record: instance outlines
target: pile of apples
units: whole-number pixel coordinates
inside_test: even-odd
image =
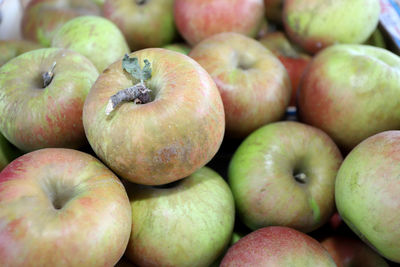
[[[390,266],[400,262],[400,58],[391,48],[386,35],[378,25],[381,8],[386,4],[384,0],[72,0],[1,0],[0,5],[0,176],[0,266],[368,266]]]

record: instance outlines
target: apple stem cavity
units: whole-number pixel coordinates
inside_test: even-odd
[[[42,74],[43,82],[44,87],[42,88],[46,88],[51,82],[53,78],[54,74],[54,69],[56,65],[56,62],[53,62],[52,66],[49,71],[46,72]]]
[[[136,0],[136,4],[138,5],[142,5],[146,3],[147,0]]]
[[[106,107],[105,112],[108,116],[119,104],[123,102],[132,101],[136,104],[145,104],[151,102],[151,90],[146,86],[145,81],[151,78],[151,66],[150,62],[146,58],[144,61],[144,66],[142,70],[140,66],[138,58],[130,58],[126,53],[122,61],[122,66],[124,70],[132,75],[132,77],[140,81],[140,82],[131,87],[122,90],[111,96]]]

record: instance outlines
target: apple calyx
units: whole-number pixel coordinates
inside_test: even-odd
[[[54,69],[56,65],[56,62],[54,62],[51,67],[50,70],[42,74],[43,81],[43,85],[44,87],[42,88],[46,88],[51,82],[53,78],[54,74]]]
[[[145,86],[145,81],[151,78],[151,66],[150,62],[146,59],[144,59],[144,66],[141,70],[138,59],[137,57],[131,58],[126,53],[122,61],[122,66],[124,70],[132,75],[132,77],[140,81],[140,82],[131,87],[122,90],[111,96],[106,107],[105,113],[108,115],[122,102],[132,101],[136,104],[145,104],[151,101],[151,90]]]

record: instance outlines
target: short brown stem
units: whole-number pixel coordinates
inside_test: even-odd
[[[306,181],[307,176],[303,173],[297,173],[299,174],[295,174],[294,177],[296,181],[303,184],[307,182]]]
[[[43,86],[44,84],[43,88],[46,88],[51,82],[53,78],[54,74],[54,69],[56,65],[56,63],[55,61],[49,71],[46,72],[42,74],[43,82]]]
[[[151,101],[151,96],[150,94],[151,90],[146,87],[144,83],[138,83],[138,84],[120,91],[115,94],[111,96],[106,107],[106,115],[109,115],[117,106],[123,102],[132,101],[136,104],[145,104]]]

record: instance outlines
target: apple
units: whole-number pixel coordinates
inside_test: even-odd
[[[210,168],[203,167],[187,177],[171,184],[156,187],[131,184],[125,185],[130,199],[132,214],[132,227],[130,239],[125,255],[136,265],[141,266],[209,266],[223,252],[230,242],[234,224],[235,210],[233,197],[229,187],[222,177]]]
[[[301,80],[307,67],[311,60],[311,57],[289,42],[284,33],[279,31],[275,31],[267,34],[262,37],[259,41],[275,55],[282,63],[285,67],[287,71],[291,81],[291,85],[292,91],[289,106],[296,106],[296,102],[297,92],[300,85]]]
[[[252,37],[256,37],[264,18],[264,4],[263,0],[193,0],[189,1],[185,0],[175,0],[174,5],[174,15],[177,27],[179,32],[186,41],[192,46],[198,43],[202,40],[215,34],[225,32],[237,32]]]
[[[0,174],[0,256],[2,266],[114,266],[122,256],[129,240],[132,218],[128,196],[120,180],[96,158],[82,152],[70,149],[58,148],[47,148],[25,154],[11,162]]]
[[[291,90],[289,77],[282,63],[269,51],[265,48],[257,41],[242,34],[230,32],[217,34],[207,38],[192,48],[189,56],[198,62],[211,76],[218,87],[224,105],[226,125],[226,134],[232,137],[239,138],[243,138],[261,126],[271,122],[277,121],[283,118],[287,106],[289,102]]]
[[[130,52],[127,42],[119,29],[114,23],[104,18],[97,16],[81,16],[70,20],[61,27],[54,36],[52,40],[52,47],[56,47],[68,49],[75,51],[87,57],[95,65],[100,73],[112,63],[123,57],[125,54]]]
[[[368,39],[365,43],[365,44],[374,46],[386,49],[387,48],[385,39],[383,34],[381,30],[377,27],[375,30]]]
[[[45,46],[50,46],[53,36],[62,25],[69,20],[75,17],[83,15],[100,15],[100,8],[91,0],[31,0],[25,9],[22,19],[21,26],[22,34],[23,38],[40,43]]]
[[[355,44],[360,44],[366,41],[376,28],[379,22],[380,6],[379,0],[337,0],[333,1],[329,0],[285,0],[283,10],[283,21],[285,30],[291,40],[301,46],[307,51],[311,53],[315,53],[330,45],[338,43]]]
[[[284,2],[284,0],[264,0],[264,2],[266,13],[266,17],[267,19],[276,23],[281,24],[282,22],[282,14]]]
[[[10,162],[16,158],[21,155],[21,153],[18,149],[8,142],[6,138],[2,135],[0,133],[0,171],[6,167]]]
[[[103,8],[103,15],[115,23],[120,28],[126,39],[132,51],[152,47],[160,47],[168,44],[172,42],[177,35],[173,13],[173,4],[174,0],[159,0],[155,1],[147,0],[105,0]]]
[[[24,53],[9,61],[0,68],[0,118],[0,131],[10,142],[23,151],[27,152],[41,148],[52,147],[78,148],[87,143],[82,121],[82,110],[85,99],[92,85],[98,77],[98,72],[94,65],[85,57],[73,51],[56,48],[43,48]],[[46,74],[51,74],[45,78]]]
[[[353,149],[346,157],[337,175],[335,190],[335,198],[338,211],[344,221],[359,237],[376,251],[389,260],[400,263],[400,229],[397,224],[400,219],[400,195],[398,194],[400,187],[398,180],[400,176],[400,159],[398,155],[400,148],[400,131],[396,130],[386,131],[374,135],[364,140]]]
[[[259,229],[243,237],[231,247],[225,255],[221,263],[220,267],[249,266],[336,266],[335,263],[328,253],[318,241],[307,235],[291,228],[278,226],[272,226]]]
[[[232,157],[228,170],[228,179],[235,201],[238,214],[246,226],[253,230],[268,226],[287,226],[303,232],[312,232],[327,222],[334,211],[334,187],[336,175],[342,161],[342,157],[339,150],[329,136],[319,129],[298,122],[288,121],[281,121],[266,125],[251,133],[241,144]]]
[[[378,254],[361,241],[357,239],[345,236],[330,236],[321,242],[322,246],[327,250],[332,257],[338,267],[349,267],[353,266],[368,267],[389,267],[388,263]]]
[[[190,52],[191,48],[185,43],[173,43],[166,45],[161,48],[167,49],[178,52],[182,53],[186,55]]]
[[[400,128],[400,106],[397,100],[400,96],[400,58],[388,50],[366,45],[343,45],[335,45],[325,49],[315,56],[305,74],[302,81],[298,99],[298,112],[301,121],[319,128],[326,132],[343,151],[347,152],[367,137],[382,131]]]
[[[211,160],[218,150],[223,138],[225,127],[223,104],[216,85],[208,73],[196,62],[184,54],[160,48],[150,48],[137,51],[110,65],[99,77],[88,94],[83,109],[83,124],[88,141],[98,157],[120,176],[132,182],[150,185],[157,185],[169,183],[188,176]],[[141,80],[141,75],[146,76],[148,80]],[[139,93],[142,98],[136,96],[131,92]]]
[[[0,40],[0,66],[1,66],[11,59],[23,53],[33,50],[38,49],[43,47],[43,46],[37,43],[26,40]]]

